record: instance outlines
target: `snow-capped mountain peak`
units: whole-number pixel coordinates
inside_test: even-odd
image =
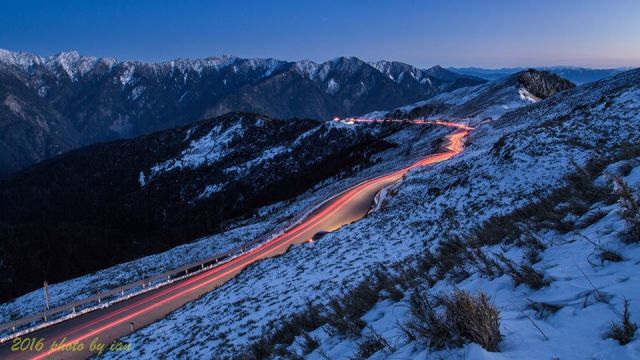
[[[79,76],[83,76],[92,70],[98,62],[100,60],[95,57],[86,57],[81,55],[76,51],[71,51],[67,52],[62,52],[56,55],[46,58],[45,66],[54,72],[60,74],[57,69],[61,69],[72,81],[77,81]]]
[[[45,59],[37,55],[25,52],[14,52],[3,49],[0,49],[0,64],[10,65],[17,66],[23,68],[29,67],[35,65],[43,64],[45,61]]]
[[[355,57],[340,57],[320,63],[307,60],[292,62],[268,58],[248,59],[225,55],[196,59],[179,59],[153,63],[84,56],[74,50],[47,57],[0,50],[0,72],[7,77],[6,87],[12,107],[0,107],[0,117],[12,118],[30,128],[32,136],[26,136],[18,129],[8,145],[17,156],[8,151],[0,152],[0,165],[3,155],[10,158],[0,174],[17,169],[79,146],[118,138],[135,136],[224,114],[236,110],[249,111],[280,118],[302,117],[327,120],[337,116],[352,116],[376,110],[393,108],[423,100],[453,89],[486,82],[462,76],[447,81],[423,76],[424,71],[406,64],[388,62],[400,72],[392,74],[397,81],[391,81],[381,70]],[[51,124],[42,127],[40,119],[57,119],[58,129],[50,130]],[[42,137],[52,146],[33,146],[29,143]],[[32,109],[29,114],[15,110],[19,102]]]

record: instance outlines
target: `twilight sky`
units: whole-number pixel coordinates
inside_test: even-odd
[[[115,57],[122,60],[162,61],[181,57],[192,58],[223,54],[230,54],[242,57],[271,57],[286,60],[308,59],[322,61],[342,55],[354,56],[367,60],[397,60],[424,67],[439,64],[445,66],[479,66],[484,67],[570,65],[598,67],[640,66],[640,0],[539,0],[533,1],[481,0],[386,0],[296,0],[230,0],[226,1],[104,0],[1,0],[0,5],[0,48],[49,55],[66,50],[76,50],[85,55]]]

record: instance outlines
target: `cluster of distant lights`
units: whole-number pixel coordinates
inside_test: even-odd
[[[334,117],[332,121],[339,122],[346,124],[354,124],[356,120],[356,118],[348,118],[342,119],[339,117]]]

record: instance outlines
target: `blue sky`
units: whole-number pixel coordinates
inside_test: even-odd
[[[86,55],[153,61],[227,54],[245,57],[270,57],[287,60],[311,59],[319,62],[341,55],[356,56],[368,61],[384,59],[401,61],[420,66],[481,66],[485,67],[567,65],[598,67],[640,66],[640,0],[559,0],[515,1],[491,0],[357,1],[353,0],[295,1],[283,0],[235,1],[63,0],[57,1],[3,0],[0,4],[0,48],[49,55],[65,50],[77,50]]]

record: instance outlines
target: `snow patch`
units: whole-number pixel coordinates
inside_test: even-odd
[[[168,160],[152,167],[150,178],[164,172],[186,167],[195,168],[207,163],[219,160],[229,152],[228,144],[237,137],[241,136],[244,132],[242,125],[242,121],[239,120],[231,126],[225,129],[220,125],[215,126],[208,134],[198,139],[192,140],[186,149],[177,158]]]
[[[131,83],[134,78],[133,77],[135,70],[135,66],[131,65],[126,67],[124,71],[119,77],[120,82],[123,88]]]
[[[337,82],[332,78],[331,78],[327,86],[326,92],[332,95],[334,95],[339,91],[340,87],[339,83]]]

